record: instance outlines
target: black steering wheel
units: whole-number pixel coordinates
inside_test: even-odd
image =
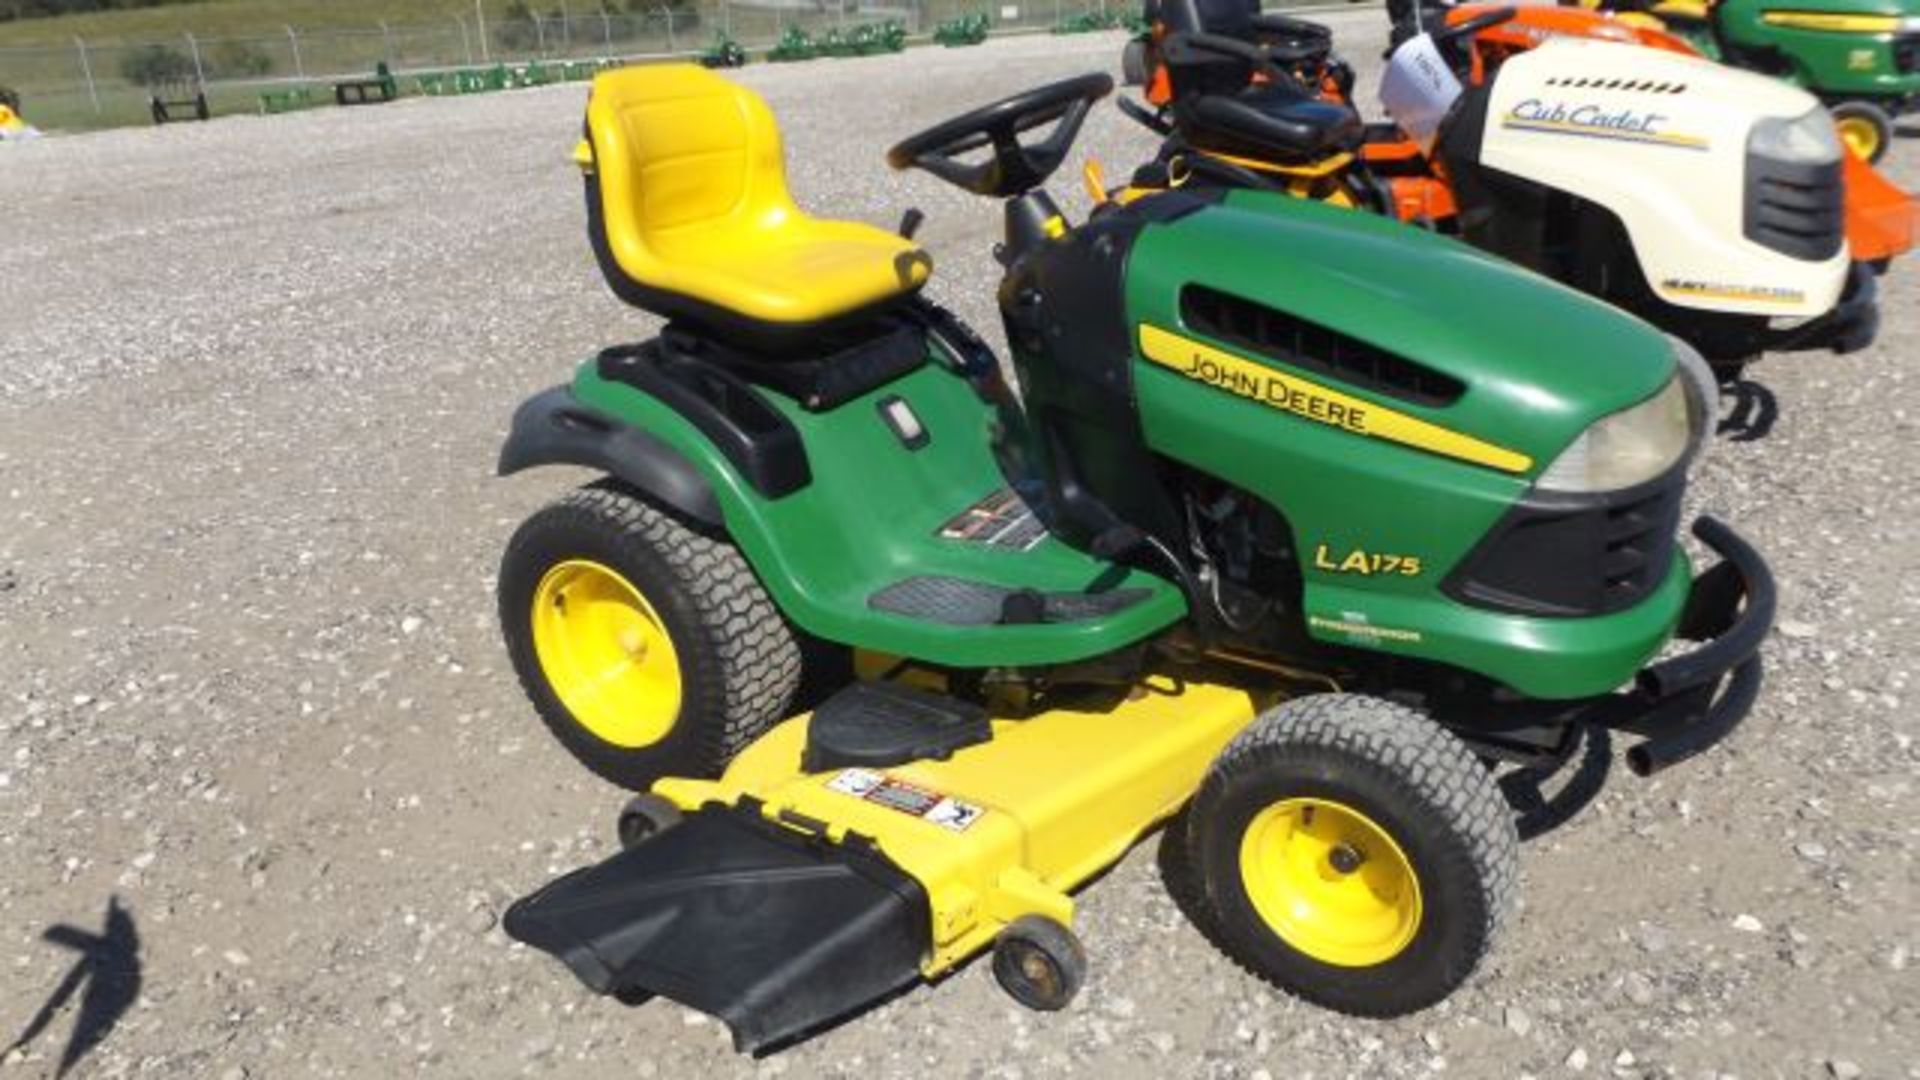
[[[1435,43],[1443,43],[1474,35],[1483,30],[1509,21],[1516,17],[1518,11],[1512,7],[1502,7],[1487,11],[1456,24],[1444,26],[1430,32]]]
[[[1005,198],[1019,195],[1041,184],[1061,165],[1092,105],[1113,90],[1113,79],[1105,73],[1093,73],[1038,87],[955,117],[901,141],[890,149],[886,157],[893,169],[921,168],[972,193]],[[1056,120],[1060,121],[1052,133],[1032,146],[1021,142],[1019,135]],[[990,144],[993,152],[988,160],[972,163],[962,161],[959,156]]]

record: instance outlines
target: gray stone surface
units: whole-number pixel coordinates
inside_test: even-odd
[[[506,902],[549,875],[610,852],[618,795],[573,764],[541,730],[511,679],[494,625],[492,579],[503,541],[520,518],[578,478],[553,472],[497,481],[490,469],[511,408],[600,344],[643,337],[653,324],[609,296],[590,259],[571,165],[584,89],[577,87],[61,138],[0,151],[0,1040],[12,1041],[71,960],[39,936],[53,922],[97,929],[110,894],[136,918],[146,969],[138,1001],[75,1076],[1247,1077],[1556,1076],[1581,1060],[1588,1075],[1914,1076],[1920,1057],[1913,950],[1920,925],[1912,662],[1920,597],[1912,469],[1920,464],[1912,363],[1920,336],[1920,267],[1899,265],[1885,282],[1883,339],[1860,355],[1774,358],[1752,370],[1781,408],[1769,438],[1717,444],[1691,500],[1744,528],[1775,562],[1789,631],[1768,644],[1769,682],[1757,713],[1727,747],[1646,783],[1617,768],[1603,797],[1568,824],[1524,846],[1524,905],[1481,975],[1441,1008],[1395,1023],[1349,1019],[1298,1003],[1239,973],[1180,918],[1143,848],[1080,897],[1079,925],[1093,961],[1088,992],[1063,1014],[1022,1013],[978,963],[764,1063],[734,1057],[721,1026],[660,1002],[633,1009],[585,995],[556,964],[509,943],[495,921]],[[888,225],[917,204],[939,268],[931,290],[993,337],[995,205],[883,166],[884,146],[926,123],[1043,79],[1117,65],[1119,36],[1049,38],[740,72],[782,116],[792,185],[806,206]],[[1152,142],[1108,105],[1081,144],[1119,176]],[[1371,87],[1385,21],[1372,9],[1333,19]],[[52,1076],[72,1010],[0,1068],[0,1076]],[[1891,174],[1920,187],[1920,139],[1891,149]],[[1077,217],[1086,199],[1066,174],[1054,184]]]

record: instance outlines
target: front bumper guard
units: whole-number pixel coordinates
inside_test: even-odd
[[[1637,673],[1632,690],[1599,699],[1582,720],[1643,737],[1625,756],[1632,771],[1644,778],[1684,761],[1724,740],[1750,712],[1762,684],[1762,662],[1758,650],[1772,627],[1776,608],[1776,586],[1762,555],[1730,527],[1710,516],[1699,517],[1691,532],[1722,560],[1695,579],[1676,632],[1677,639],[1701,643],[1690,651],[1658,661]]]

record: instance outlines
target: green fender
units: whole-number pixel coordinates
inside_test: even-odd
[[[1016,550],[943,537],[941,527],[1007,485],[992,451],[996,412],[944,356],[828,411],[812,412],[771,389],[758,391],[796,430],[810,465],[797,489],[772,497],[762,491],[685,414],[627,383],[604,377],[597,361],[583,363],[567,393],[573,408],[608,419],[618,434],[578,463],[601,467],[701,523],[723,530],[740,549],[787,618],[815,636],[853,646],[958,667],[1057,665],[1102,656],[1148,638],[1183,618],[1187,607],[1177,586],[1159,577],[1097,559],[1042,533],[1031,548]],[[1051,594],[1139,590],[1143,598],[1119,611],[1066,622],[960,625],[882,611],[871,603],[875,591],[905,579],[931,575]],[[926,431],[925,443],[909,448],[882,418],[880,403],[897,398],[907,403]]]

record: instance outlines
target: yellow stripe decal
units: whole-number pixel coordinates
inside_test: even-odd
[[[1755,287],[1717,286],[1698,284],[1663,282],[1660,287],[1663,292],[1717,299],[1726,299],[1757,302],[1795,304],[1804,302],[1805,294],[1796,290],[1784,290]]]
[[[1895,15],[1837,13],[1805,11],[1771,11],[1761,14],[1762,22],[1770,25],[1809,30],[1850,33],[1893,33],[1899,29],[1900,17]]]
[[[1139,328],[1140,345],[1145,358],[1175,373],[1314,422],[1508,472],[1523,473],[1534,464],[1528,456],[1431,423],[1163,329],[1143,322]]]

